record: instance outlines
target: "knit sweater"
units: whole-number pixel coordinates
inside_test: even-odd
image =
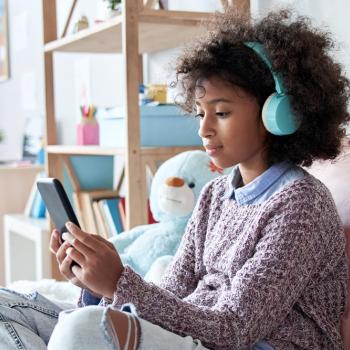
[[[206,347],[217,350],[248,349],[256,342],[264,339],[277,349],[341,349],[340,324],[345,302],[346,282],[345,236],[331,195],[322,183],[309,174],[302,179],[291,183],[262,203],[238,206],[234,200],[224,199],[227,182],[227,177],[216,178],[206,186],[190,220],[179,249],[160,287],[146,282],[130,268],[126,266],[116,287],[113,302],[102,298],[101,305],[113,304],[118,307],[126,303],[134,303],[140,317],[182,336],[188,335],[201,340]]]

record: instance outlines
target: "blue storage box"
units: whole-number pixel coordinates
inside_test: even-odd
[[[201,139],[198,135],[199,121],[193,117],[186,115],[175,105],[161,105],[157,106],[140,106],[140,119],[141,117],[140,130],[141,138],[140,142],[141,146],[155,147],[170,146],[198,146],[202,145]],[[125,147],[125,129],[124,108],[114,108],[112,109],[99,109],[97,117],[100,125],[100,146]]]

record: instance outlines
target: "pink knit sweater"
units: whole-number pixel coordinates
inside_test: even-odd
[[[206,186],[190,221],[178,252],[163,281],[161,288],[146,282],[130,268],[126,267],[116,287],[113,304],[118,307],[125,303],[134,303],[140,317],[180,335],[190,335],[201,340],[206,347],[217,350],[247,349],[258,340],[265,339],[277,349],[341,349],[340,324],[345,302],[346,282],[345,238],[334,203],[329,192],[323,184],[310,175],[306,175],[303,179],[295,181],[270,197],[265,203],[238,206],[234,200],[223,199],[227,177],[217,178]],[[102,300],[101,305],[109,304],[107,300]]]

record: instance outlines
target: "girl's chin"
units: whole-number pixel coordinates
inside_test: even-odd
[[[210,157],[212,161],[215,166],[221,169],[229,168],[235,165],[237,164],[232,164],[232,162],[223,159],[219,157]]]

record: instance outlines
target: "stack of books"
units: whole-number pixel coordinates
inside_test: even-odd
[[[112,198],[103,198],[92,202],[93,209],[96,221],[97,231],[98,233],[107,238],[109,238],[120,233],[124,231],[126,226],[125,205],[125,197],[114,197]]]
[[[97,190],[95,191],[85,191],[73,192],[73,200],[76,210],[79,222],[84,230],[91,233],[97,233],[106,238],[107,239],[119,234],[126,229],[126,220],[125,197],[119,196],[116,190]],[[149,223],[155,223],[155,221],[149,208]]]

